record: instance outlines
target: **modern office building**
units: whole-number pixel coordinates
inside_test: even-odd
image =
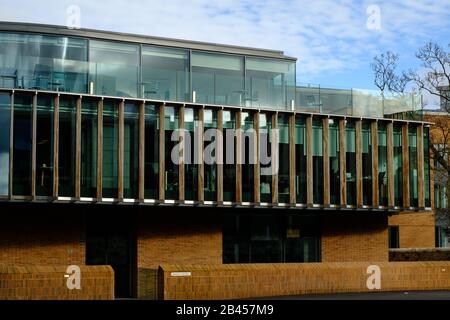
[[[304,262],[388,261],[388,217],[404,211],[430,212],[429,123],[405,117],[416,108],[419,98],[412,95],[385,98],[362,90],[340,90],[296,85],[296,59],[277,51],[225,45],[33,24],[0,23],[0,246],[0,263],[19,265],[111,265],[115,273],[116,296],[154,297],[155,271],[160,264],[197,265]]]

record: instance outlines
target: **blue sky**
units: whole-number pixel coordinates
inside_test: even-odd
[[[370,64],[374,55],[389,50],[399,53],[401,61],[400,68],[410,68],[419,67],[414,54],[418,47],[431,40],[446,46],[450,43],[450,0],[393,0],[389,1],[321,0],[296,1],[284,0],[263,1],[249,0],[224,0],[220,1],[206,0],[166,0],[162,1],[146,0],[115,0],[103,1],[81,0],[34,1],[30,0],[0,0],[0,20],[66,25],[66,10],[71,5],[77,5],[81,10],[81,27],[220,43],[283,50],[287,55],[297,57],[297,81],[345,88],[374,88]],[[380,28],[367,27],[374,17],[379,17]],[[367,12],[371,5],[378,5],[380,16],[374,16],[374,11]]]

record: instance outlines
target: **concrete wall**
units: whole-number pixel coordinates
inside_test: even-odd
[[[66,272],[66,266],[10,266],[0,265],[0,300],[69,300],[73,299],[80,300],[109,300],[114,299],[114,274],[111,266],[80,266],[81,272],[81,290],[76,289],[70,290],[67,287],[67,280],[64,276]]]
[[[402,212],[402,213],[395,215],[389,217],[389,226],[399,226],[399,244],[400,248],[435,248],[435,217],[434,212]]]
[[[368,277],[367,270],[368,265],[377,264],[381,270],[381,291],[426,290],[450,290],[450,262],[349,262],[347,263],[274,264],[231,265],[213,266],[162,266],[159,273],[159,298],[164,299],[234,299],[291,295],[345,292],[370,292],[366,285]],[[191,272],[191,276],[172,276],[172,272]]]

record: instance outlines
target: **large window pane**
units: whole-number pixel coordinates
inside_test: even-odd
[[[60,37],[41,35],[35,35],[0,33],[0,87],[13,87],[17,88],[50,90],[85,93],[87,88],[87,41],[82,39],[65,37]]]
[[[378,124],[378,178],[379,200],[379,206],[388,206],[388,187],[387,164],[387,133],[386,124],[380,121]]]
[[[198,131],[198,110],[191,108],[185,108],[185,112],[184,116],[186,135],[184,148],[185,148],[184,154],[185,156],[185,200],[194,200],[198,199],[198,164],[194,160],[196,159],[195,155],[194,140],[196,137],[194,133]],[[205,174],[206,177],[206,171]]]
[[[81,121],[81,172],[80,191],[82,197],[96,197],[97,183],[97,150],[98,120],[97,111],[98,101],[86,99],[82,98]]]
[[[347,205],[356,205],[356,138],[355,123],[351,121],[347,121],[346,126],[346,181]]]
[[[205,150],[205,155],[212,159],[216,159],[216,148],[214,151],[210,152],[213,143],[217,143],[216,131],[217,127],[217,111],[210,109],[204,109],[204,130],[205,130],[203,150]],[[215,201],[217,196],[216,192],[217,180],[216,176],[217,170],[216,172],[217,165],[216,161],[206,161],[206,157],[205,159],[204,168],[204,199],[208,201]]]
[[[417,152],[417,127],[410,125],[408,129],[409,151],[409,167],[410,199],[410,206],[414,207],[418,207],[418,164],[417,159],[418,161]]]
[[[290,199],[290,174],[289,167],[290,169],[289,156],[289,120],[288,116],[284,115],[279,115],[278,118],[279,140],[279,159],[278,182],[278,201],[281,203],[289,203]]]
[[[244,202],[249,202],[253,201],[254,197],[254,156],[256,151],[255,146],[255,142],[253,114],[245,112],[241,112],[241,117],[242,143],[242,155],[243,159],[242,168],[242,198]]]
[[[425,194],[424,197],[425,203],[425,207],[431,207],[430,188],[430,149],[429,145],[430,141],[430,128],[425,126],[423,130],[424,134],[424,138],[423,136],[424,142],[424,190]]]
[[[31,195],[31,158],[32,136],[32,103],[33,97],[30,95],[15,94],[14,99],[14,115],[13,158],[13,195]]]
[[[164,124],[165,134],[165,198],[168,199],[177,200],[179,197],[179,168],[178,161],[176,164],[173,160],[177,161],[180,159],[172,159],[172,152],[176,146],[180,141],[172,141],[172,134],[174,130],[178,130],[179,126],[179,113],[178,109],[169,106],[164,108],[165,114]]]
[[[159,124],[159,118],[158,107],[151,105],[145,105],[145,171],[144,188],[145,198],[153,199],[157,199],[159,195]]]
[[[271,168],[272,162],[270,161],[271,157],[271,133],[272,135],[271,127],[271,114],[261,113],[259,115],[260,137],[260,200],[262,202],[272,202],[272,172]]]
[[[315,204],[323,204],[323,136],[322,119],[313,119],[312,131],[313,139],[312,144],[313,142],[313,202]]]
[[[403,177],[402,154],[402,129],[401,125],[394,125],[393,132],[393,137],[394,159],[393,167],[394,173],[394,195],[395,199],[394,200],[395,206],[403,206]]]
[[[118,103],[114,101],[105,100],[103,110],[103,185],[102,196],[108,198],[117,198],[118,184]]]
[[[369,121],[363,121],[362,124],[362,171],[363,193],[363,205],[372,205],[372,160],[371,125]]]
[[[196,95],[196,102],[201,103],[209,103],[227,105],[234,105],[239,106],[243,104],[245,99],[244,81],[243,58],[238,56],[213,54],[197,52],[192,52],[192,87]]]
[[[124,160],[123,183],[124,198],[138,198],[138,157],[139,135],[139,120],[138,105],[131,103],[125,103],[124,110]]]
[[[190,94],[189,91],[189,52],[185,50],[181,50],[166,48],[147,46],[142,46],[142,74],[141,97],[148,99],[168,100],[177,101],[189,101]]]
[[[8,195],[9,187],[9,179],[10,167],[9,163],[10,141],[10,131],[11,119],[10,115],[11,109],[11,100],[9,94],[0,94],[0,195]]]
[[[76,128],[76,97],[60,97],[59,124],[59,164],[58,162],[59,170],[59,196],[74,196],[75,168],[75,150]]]
[[[291,101],[295,95],[295,62],[271,59],[246,58],[246,91],[248,94],[245,105],[258,108],[271,108],[284,109],[289,108]]]
[[[224,141],[223,146],[224,163],[223,168],[223,197],[224,201],[235,201],[236,181],[236,174],[235,151],[235,130],[236,126],[235,121],[235,113],[232,111],[223,111],[223,137]]]
[[[296,175],[296,202],[306,204],[306,192],[307,194],[306,185],[306,146],[307,142],[306,137],[305,117],[296,117],[296,135],[295,139]]]
[[[330,182],[330,204],[339,205],[340,203],[340,162],[339,160],[340,156],[340,152],[339,148],[340,144],[339,135],[339,125],[337,119],[329,119],[329,150]]]
[[[91,40],[89,50],[89,81],[93,83],[94,93],[99,95],[103,95],[127,97],[137,97],[138,93],[139,49],[138,45],[113,42]]]
[[[36,194],[39,196],[51,196],[53,188],[53,118],[54,112],[53,97],[46,95],[38,95],[37,100],[37,118],[36,141]]]

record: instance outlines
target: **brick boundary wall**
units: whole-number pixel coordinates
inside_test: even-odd
[[[114,274],[113,269],[109,266],[80,266],[81,276],[81,289],[68,290],[67,285],[67,278],[64,277],[67,266],[14,266],[0,265],[0,300],[110,300],[114,299]]]
[[[161,266],[158,273],[158,299],[172,300],[189,299],[235,299],[308,294],[379,291],[428,290],[450,290],[450,262],[338,262],[334,263],[280,264],[229,265],[213,266],[197,266],[165,265]],[[366,285],[368,277],[367,270],[368,265],[379,265],[381,272],[381,290],[369,290]],[[190,272],[191,276],[173,276],[172,272]]]
[[[450,261],[450,248],[413,248],[409,249],[389,249],[389,261]]]

